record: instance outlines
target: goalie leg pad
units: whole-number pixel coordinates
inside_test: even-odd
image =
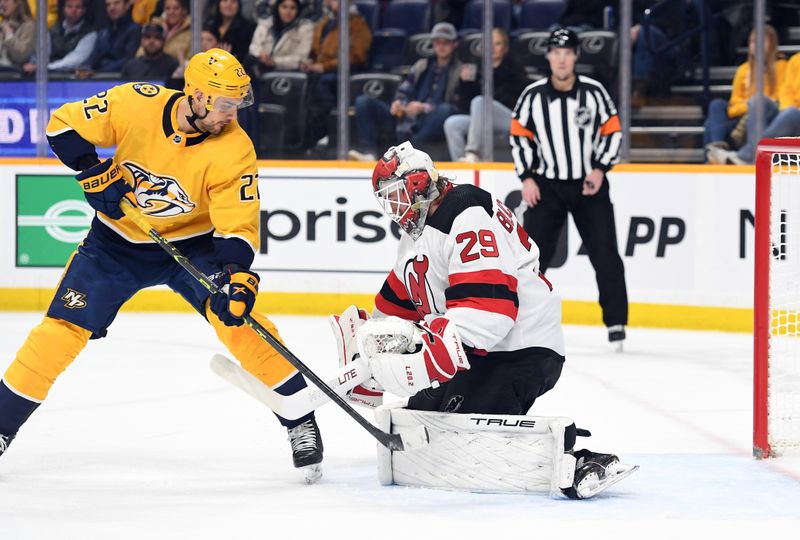
[[[339,367],[341,368],[356,361],[361,356],[358,350],[357,335],[358,330],[369,318],[368,312],[352,304],[340,315],[331,315],[328,319],[336,343],[339,360]],[[373,409],[381,405],[383,401],[383,393],[374,380],[370,379],[347,392],[346,397],[355,404]]]
[[[376,421],[381,428],[397,432],[412,429],[421,425],[427,428],[431,442],[426,446],[401,452],[390,452],[384,448],[378,447],[379,478],[381,483],[471,491],[509,493],[540,493],[563,498],[562,489],[572,486],[576,460],[564,447],[566,431],[574,422],[566,417],[540,417],[512,415],[458,414],[407,410],[400,404],[380,407],[376,411]]]

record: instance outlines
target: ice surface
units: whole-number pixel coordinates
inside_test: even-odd
[[[570,416],[594,434],[578,443],[598,451],[618,453],[623,461],[641,464],[640,472],[590,501],[553,500],[537,495],[491,495],[381,486],[377,483],[375,443],[347,416],[330,403],[318,412],[326,453],[322,483],[306,487],[302,475],[292,467],[286,432],[263,406],[211,374],[207,363],[214,352],[226,353],[204,320],[192,315],[122,313],[105,339],[91,342],[75,363],[60,377],[45,403],[31,418],[0,462],[0,539],[240,538],[317,539],[449,538],[534,539],[563,538],[749,538],[774,533],[793,539],[800,524],[800,460],[785,458],[760,462],[751,459],[752,401],[751,336],[739,334],[629,329],[624,354],[614,354],[601,327],[566,327],[568,360],[559,385],[536,403],[533,414]],[[274,317],[290,349],[326,379],[336,366],[333,339],[324,318]],[[4,370],[41,314],[0,312],[0,369]]]

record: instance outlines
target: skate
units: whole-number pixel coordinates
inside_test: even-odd
[[[594,496],[629,476],[638,469],[639,465],[622,465],[616,455],[596,453],[583,449],[573,453],[577,460],[573,486],[563,490],[564,494],[571,499],[586,499]]]
[[[608,327],[608,338],[610,343],[615,346],[616,352],[623,352],[623,343],[626,338],[625,328],[624,325],[614,325]]]
[[[8,436],[0,434],[0,456],[2,456],[8,448],[10,444],[14,437],[12,436]]]
[[[323,458],[323,445],[319,429],[313,417],[294,428],[288,428],[289,439],[292,450],[294,467],[304,469],[305,475],[306,483],[311,484],[320,479],[322,475],[321,463]]]

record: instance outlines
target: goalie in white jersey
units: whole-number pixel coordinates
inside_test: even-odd
[[[381,403],[383,390],[409,399],[406,409],[452,413],[526,415],[537,398],[554,387],[561,374],[565,352],[561,321],[561,299],[539,269],[539,252],[509,208],[484,190],[472,185],[458,185],[439,175],[429,156],[407,142],[389,149],[373,169],[372,187],[382,208],[404,232],[399,244],[397,261],[376,298],[374,318],[353,306],[333,319],[342,363],[352,361],[358,353],[368,363],[373,379],[351,391],[349,398],[359,404],[375,407]],[[617,456],[580,451],[574,453],[577,460],[576,487],[581,467],[590,463],[594,481],[605,474],[602,469],[618,463]],[[566,429],[564,447],[571,454],[578,431],[573,424]],[[578,489],[567,494],[582,497]]]

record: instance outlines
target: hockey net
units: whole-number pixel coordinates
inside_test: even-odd
[[[756,162],[754,325],[754,454],[758,457],[769,457],[800,450],[800,226],[800,138],[765,140],[759,145]]]

